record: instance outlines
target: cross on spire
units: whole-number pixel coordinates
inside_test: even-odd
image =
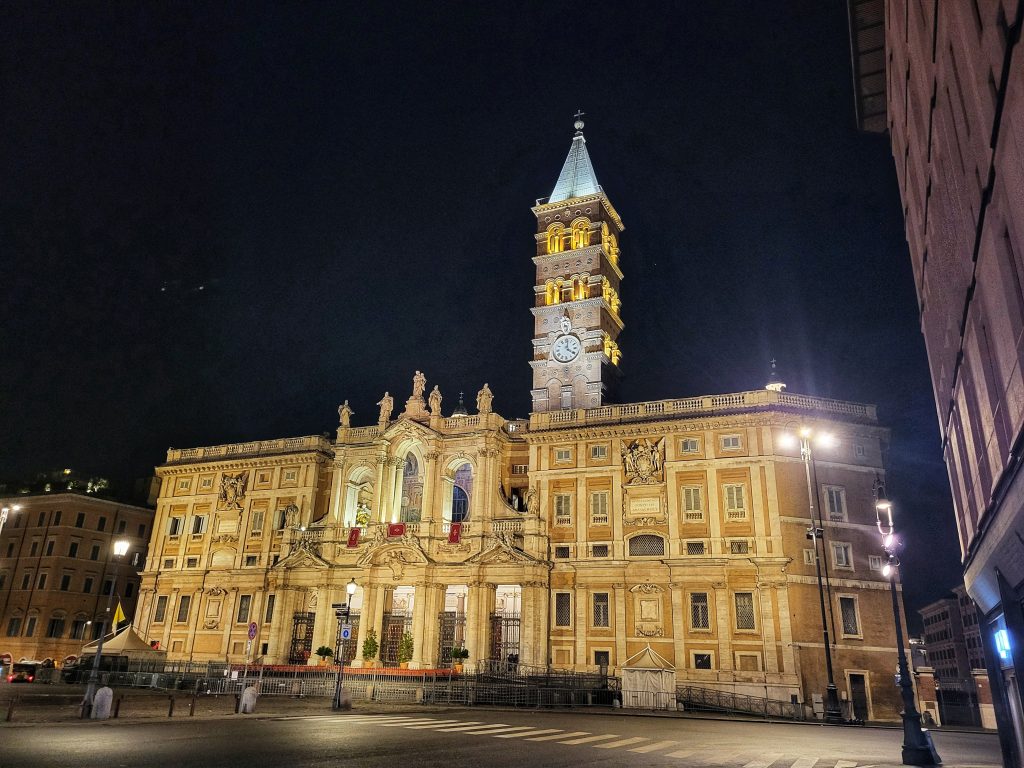
[[[574,126],[576,130],[576,135],[581,135],[584,124],[582,118],[586,115],[582,110],[578,109],[574,116],[575,120]]]

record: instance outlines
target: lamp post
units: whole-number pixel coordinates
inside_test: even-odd
[[[107,597],[106,607],[102,619],[97,648],[94,658],[87,687],[83,701],[82,718],[88,717],[91,713],[91,709],[99,676],[99,667],[104,643],[107,624],[110,614],[113,595],[116,590],[117,568],[121,559],[128,552],[129,544],[128,540],[117,540],[112,547],[116,559],[113,572],[113,579]]]
[[[1,533],[10,513],[20,511],[22,505],[14,504],[9,506],[5,505],[0,508],[0,533]]]
[[[823,521],[817,499],[815,484],[812,480],[812,440],[822,447],[834,446],[834,438],[825,432],[816,434],[810,427],[802,427],[799,431],[799,444],[801,458],[804,464],[809,510],[810,525],[807,529],[807,538],[814,542],[814,557],[822,627],[827,679],[824,719],[830,723],[844,723],[834,678],[829,625],[823,577],[822,560],[825,545]],[[785,435],[783,442],[784,447],[796,444],[797,440],[793,435]]]
[[[882,545],[888,559],[883,569],[883,575],[889,577],[896,636],[898,659],[899,681],[903,703],[902,719],[904,739],[902,747],[902,761],[904,765],[935,766],[942,764],[929,733],[921,727],[921,717],[916,707],[909,668],[904,647],[903,635],[896,584],[899,562],[896,554],[899,543],[894,534],[893,512],[891,503],[886,496],[884,485],[876,479],[875,488],[877,526],[882,538]]]
[[[336,676],[335,692],[332,704],[334,710],[343,710],[342,695],[342,689],[344,666],[344,660],[342,656],[342,634],[343,626],[350,618],[352,600],[357,588],[354,577],[346,586],[347,601],[342,604],[334,604],[338,625],[336,640],[335,660],[338,664],[338,670]]]

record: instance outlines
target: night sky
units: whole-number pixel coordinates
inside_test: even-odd
[[[109,4],[34,2],[8,5],[0,32],[3,183],[0,187],[0,349],[0,476],[16,477],[63,465],[116,478],[142,477],[163,460],[165,449],[334,431],[340,401],[350,399],[357,424],[372,424],[385,388],[403,403],[417,368],[442,389],[447,414],[465,389],[469,406],[486,380],[502,415],[525,418],[529,411],[534,201],[549,195],[569,147],[574,113],[580,107],[596,176],[623,217],[623,402],[759,389],[775,356],[792,391],[879,404],[880,419],[892,428],[889,486],[910,546],[903,559],[910,608],[939,596],[959,579],[959,553],[888,138],[855,130],[845,2],[739,2],[383,4]]]

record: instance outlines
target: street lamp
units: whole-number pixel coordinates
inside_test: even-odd
[[[20,511],[22,505],[14,504],[10,506],[4,505],[0,510],[0,533],[2,533],[3,528],[8,518],[9,513]]]
[[[343,709],[342,690],[344,663],[342,656],[342,637],[343,625],[347,623],[350,617],[352,600],[357,588],[356,581],[353,577],[346,586],[347,602],[340,604],[333,604],[338,622],[338,626],[336,639],[335,660],[338,664],[335,692],[332,707],[335,711]]]
[[[903,701],[902,717],[904,740],[902,747],[902,761],[904,765],[935,766],[942,764],[930,735],[921,725],[921,717],[916,707],[909,668],[904,647],[902,627],[896,585],[899,561],[896,555],[899,543],[894,534],[893,512],[892,505],[886,496],[885,489],[880,480],[876,480],[875,489],[877,526],[882,538],[882,545],[888,559],[883,569],[883,575],[889,577],[896,634],[898,658],[899,684]]]
[[[106,606],[101,623],[99,638],[96,652],[83,702],[82,718],[90,716],[99,675],[99,667],[104,643],[107,624],[110,614],[113,595],[116,590],[117,568],[121,559],[127,553],[129,546],[129,540],[117,540],[112,547],[116,559],[113,572],[113,579],[108,593]]]
[[[835,445],[835,438],[827,433],[815,433],[810,427],[802,427],[799,431],[799,442],[801,457],[804,463],[809,509],[810,525],[807,529],[807,538],[814,541],[814,556],[823,634],[827,679],[825,707],[825,721],[831,723],[843,723],[843,718],[834,678],[829,627],[826,610],[826,605],[822,566],[822,556],[824,552],[824,528],[820,505],[816,503],[817,497],[816,486],[812,479],[812,442],[824,449]],[[797,437],[790,434],[784,434],[780,442],[785,447],[791,447],[797,444]]]

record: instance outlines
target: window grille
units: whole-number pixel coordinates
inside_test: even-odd
[[[593,545],[592,550],[592,556],[596,558],[602,558],[609,557],[609,546],[606,544],[601,544],[599,545]]]
[[[701,541],[686,541],[686,555],[704,555],[706,552],[705,543]]]
[[[555,627],[570,627],[572,615],[571,612],[571,597],[570,593],[555,593]]]
[[[701,486],[685,486],[682,490],[683,494],[684,516],[685,521],[690,522],[698,522],[703,521],[704,517],[703,507],[702,490]]]
[[[168,597],[165,595],[159,595],[157,600],[153,619],[154,623],[162,623],[165,619]]]
[[[249,619],[252,600],[252,595],[247,594],[239,596],[239,601],[236,622],[239,623],[248,623]]]
[[[176,617],[176,623],[186,623],[188,620],[190,608],[191,596],[181,596],[179,599],[178,609]]]
[[[186,568],[194,568],[198,567],[198,557],[188,557],[186,560]]]
[[[736,628],[739,630],[752,630],[756,628],[753,599],[753,594],[748,592],[740,592],[735,594],[736,620]]]
[[[659,536],[651,534],[643,534],[635,536],[629,540],[629,556],[661,556],[665,554],[665,543],[663,538]]]
[[[726,517],[731,520],[746,519],[745,494],[745,487],[741,484],[731,484],[724,486],[726,505]]]
[[[568,559],[570,556],[570,550],[569,546],[556,546],[554,549],[554,557],[557,559]]]
[[[572,494],[557,494],[554,499],[555,505],[555,526],[572,526]]]
[[[730,554],[748,554],[749,550],[749,543],[746,541],[730,541]]]
[[[594,593],[593,598],[593,625],[596,627],[609,627],[609,597],[608,593]]]
[[[700,593],[691,593],[690,597],[691,629],[710,629],[709,618],[708,593]]]
[[[591,512],[591,525],[607,525],[609,521],[608,510],[608,506],[609,496],[608,492],[596,492],[591,494],[590,500]]]
[[[840,597],[839,599],[843,630],[844,635],[860,635],[857,613],[856,598],[852,597]]]

